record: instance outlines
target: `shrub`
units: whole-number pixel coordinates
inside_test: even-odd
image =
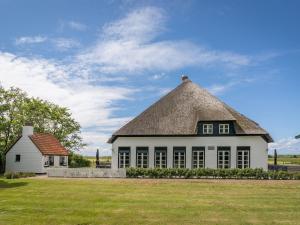
[[[68,164],[70,168],[75,168],[86,167],[90,167],[91,163],[91,161],[87,159],[86,159],[81,155],[73,153],[70,153],[68,157]]]
[[[7,179],[15,179],[20,178],[33,177],[37,175],[35,173],[23,172],[8,172],[4,174],[4,177]]]
[[[126,176],[132,178],[193,178],[211,178],[234,179],[268,179],[283,180],[300,179],[300,173],[289,173],[285,171],[265,171],[262,169],[256,168],[258,169],[253,169],[249,168],[245,169],[219,169],[199,168],[195,169],[179,168],[128,168],[126,171]]]

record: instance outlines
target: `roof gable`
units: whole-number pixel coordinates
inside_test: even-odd
[[[184,135],[197,135],[197,125],[198,121],[235,121],[236,133],[242,135],[268,135],[267,141],[272,142],[272,139],[267,132],[256,123],[233,109],[208,92],[208,91],[200,87],[186,78],[182,83],[143,112],[114,133],[108,142],[112,143],[117,136],[145,136]]]

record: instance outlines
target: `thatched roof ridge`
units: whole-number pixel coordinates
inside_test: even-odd
[[[204,89],[195,84],[186,78],[181,84],[148,108],[113,134],[109,141],[111,143],[119,136],[176,136],[197,135],[197,125],[198,121],[234,121],[236,133],[239,135],[267,135],[269,134],[256,123],[243,115],[237,112]],[[272,139],[265,138],[271,143]]]

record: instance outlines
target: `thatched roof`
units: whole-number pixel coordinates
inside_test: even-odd
[[[256,123],[233,109],[208,92],[208,91],[200,87],[186,78],[184,78],[182,83],[143,112],[114,133],[108,142],[111,143],[119,136],[197,136],[197,125],[198,121],[233,121],[235,126],[235,131],[237,135],[261,135],[269,142],[273,141],[269,134]]]

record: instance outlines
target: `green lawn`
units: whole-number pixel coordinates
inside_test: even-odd
[[[206,180],[145,180],[123,179],[71,179],[37,178],[29,178],[14,180],[0,179],[0,224],[6,225],[15,224],[127,224],[258,224],[300,224],[300,181],[270,181]]]

